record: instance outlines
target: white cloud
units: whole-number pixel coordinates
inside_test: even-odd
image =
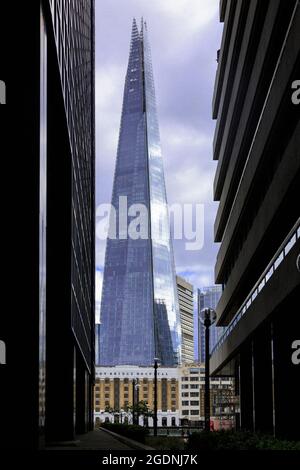
[[[152,2],[157,9],[159,11],[172,19],[180,19],[186,30],[191,32],[200,28],[210,22],[216,14],[220,3],[216,0],[152,0]]]
[[[102,269],[97,268],[96,270],[95,277],[95,309],[96,319],[96,323],[98,323],[100,318],[100,310],[102,291],[103,277],[103,273]]]
[[[209,149],[211,145],[212,136],[207,134],[201,133],[200,129],[195,129],[190,126],[179,125],[178,123],[171,125],[161,126],[164,143],[164,145],[172,146],[176,147],[180,146],[185,148],[188,147],[195,147],[199,151],[203,149]]]
[[[100,240],[96,238],[96,266],[100,269],[104,266],[105,248],[105,241]]]
[[[100,111],[106,109],[112,109],[115,104],[119,102],[122,96],[123,87],[124,83],[124,77],[125,71],[122,67],[112,63],[104,67],[98,67],[96,71],[95,79],[96,87],[96,107],[99,107]]]
[[[195,165],[187,168],[179,168],[178,171],[173,172],[172,177],[168,182],[168,192],[172,200],[182,203],[202,203],[211,201],[212,197],[212,176],[209,172],[203,173],[200,168]]]

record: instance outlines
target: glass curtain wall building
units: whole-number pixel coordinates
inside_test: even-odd
[[[158,357],[163,365],[168,366],[176,365],[180,361],[181,349],[181,334],[172,245],[170,238],[166,193],[158,123],[150,48],[147,35],[147,26],[142,20],[140,32],[134,19],[132,29],[129,61],[125,83],[122,114],[113,189],[112,202],[116,215],[116,238],[112,238],[113,220],[110,221],[110,233],[107,241],[101,309],[100,358],[101,365],[152,365],[154,357]],[[143,214],[143,227],[138,237],[129,232],[137,214]]]
[[[6,175],[13,175],[13,182],[6,196],[6,213],[4,217],[8,238],[4,243],[9,257],[5,269],[4,303],[8,306],[13,298],[14,307],[9,313],[0,316],[0,338],[6,346],[7,360],[5,365],[0,364],[0,447],[27,449],[34,449],[48,442],[69,441],[93,427],[93,399],[95,355],[95,333],[94,284],[95,280],[94,237],[95,216],[94,203],[95,146],[94,139],[94,0],[36,0],[29,2],[1,2],[0,44],[6,44],[9,36],[9,46],[1,48],[1,78],[6,84],[7,106],[2,106],[1,127],[1,153]],[[21,439],[14,439],[14,432],[20,423],[24,424]],[[16,277],[16,271],[22,273],[22,281],[12,282]],[[16,384],[16,377],[19,383],[24,384],[20,403],[20,389]],[[16,218],[15,201],[22,207]],[[22,239],[22,250],[17,248]]]
[[[222,286],[216,285],[217,286],[205,287],[198,290],[198,359],[201,363],[205,362],[205,329],[204,324],[200,320],[201,310],[205,308],[211,308],[216,309],[218,303],[222,293]],[[223,327],[218,327],[215,325],[210,326],[210,353],[214,347],[223,333],[224,329]]]

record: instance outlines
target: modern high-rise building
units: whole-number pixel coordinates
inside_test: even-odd
[[[134,19],[132,29],[129,61],[125,83],[122,115],[113,188],[112,205],[116,214],[116,220],[110,219],[110,234],[107,240],[101,308],[100,359],[102,365],[137,365],[150,366],[157,356],[163,366],[171,366],[179,363],[181,354],[181,330],[174,267],[172,243],[170,239],[166,193],[151,60],[146,23],[142,22],[140,32]],[[140,213],[142,221],[139,234],[133,231],[136,213]]]
[[[240,424],[242,428],[270,433],[280,437],[300,440],[299,366],[293,355],[299,339],[300,323],[299,307],[300,297],[299,253],[300,247],[300,140],[299,105],[293,97],[300,71],[300,3],[296,0],[236,2],[222,0],[220,4],[221,20],[224,26],[213,99],[213,117],[217,119],[214,141],[214,159],[218,161],[214,184],[214,195],[219,204],[215,222],[215,240],[220,243],[215,269],[215,281],[224,287],[217,309],[217,324],[227,328],[214,349],[210,361],[212,374],[235,375],[237,391],[240,395]]]
[[[180,315],[181,330],[182,346],[182,364],[193,363],[195,359],[194,346],[194,309],[193,286],[183,278],[179,276],[176,276]]]
[[[5,173],[14,180],[7,197],[11,203],[5,216],[9,236],[5,246],[10,254],[6,269],[7,281],[3,302],[13,305],[7,315],[0,315],[0,338],[6,346],[6,363],[0,365],[0,447],[35,449],[46,441],[70,441],[78,434],[89,430],[93,425],[94,349],[94,244],[94,54],[94,1],[45,0],[29,2],[4,2],[1,6],[1,78],[6,84],[6,106],[2,106],[1,113],[1,155],[6,163]],[[17,375],[21,383],[26,384],[22,392],[22,413],[19,407],[20,397],[16,379]],[[21,439],[14,439],[15,428],[20,425],[23,429]],[[11,27],[5,25],[14,25],[8,46],[4,48]]]
[[[222,293],[222,286],[214,285],[216,286],[205,287],[197,290],[197,302],[198,316],[197,320],[198,330],[198,358],[199,362],[204,363],[205,361],[205,327],[202,321],[201,315],[201,311],[205,308],[211,308],[215,310]],[[210,328],[210,353],[223,333],[223,327],[217,327],[214,323]]]
[[[100,323],[96,323],[95,326],[95,365],[99,365],[100,363],[100,333],[101,325]]]

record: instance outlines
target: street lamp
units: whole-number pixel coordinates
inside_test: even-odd
[[[204,323],[205,329],[205,393],[204,397],[205,403],[204,402],[205,414],[205,431],[210,431],[210,379],[209,360],[210,350],[209,352],[210,327],[216,320],[216,313],[213,309],[209,308],[204,308],[201,312],[200,320]]]
[[[137,391],[139,387],[138,380],[139,379],[133,379],[132,384],[133,384],[132,389],[132,423],[135,424],[135,413],[134,409],[135,405],[135,395],[136,389]],[[137,418],[138,416],[138,410],[137,412]]]
[[[157,436],[157,372],[159,361],[158,357],[154,358],[154,409],[153,424],[154,436]]]

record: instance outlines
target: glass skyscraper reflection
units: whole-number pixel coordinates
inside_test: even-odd
[[[175,365],[180,362],[181,350],[181,335],[172,243],[169,234],[168,211],[156,105],[150,47],[147,36],[147,25],[142,21],[140,32],[134,19],[132,30],[129,60],[125,83],[122,114],[112,197],[112,205],[116,211],[116,238],[108,237],[107,241],[101,306],[100,361],[102,365],[152,365],[154,357],[158,357],[163,365]],[[146,234],[141,232],[139,237],[127,236],[120,224],[121,219],[126,221],[127,228],[133,220],[131,209],[135,204],[134,208],[147,208]],[[126,197],[128,210],[121,207],[120,201]],[[111,218],[110,229],[115,225]]]
[[[205,362],[205,328],[204,324],[200,321],[201,311],[205,308],[209,308],[216,309],[217,305],[222,294],[222,286],[218,285],[213,285],[215,286],[205,287],[201,289],[198,289],[198,358],[199,362]],[[224,329],[223,327],[219,327],[214,324],[210,326],[210,353],[214,347],[223,333]]]

